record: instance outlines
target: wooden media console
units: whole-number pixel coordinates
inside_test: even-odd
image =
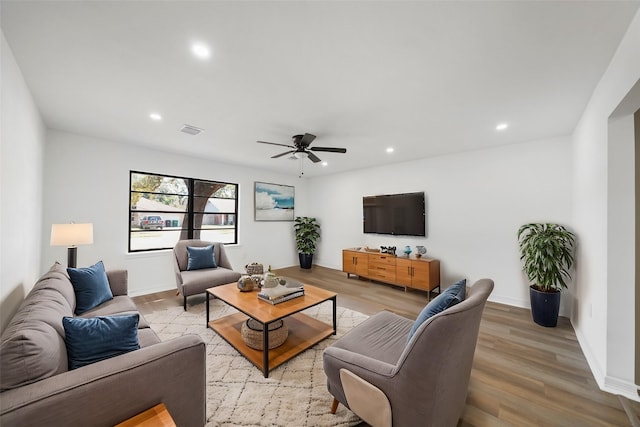
[[[427,291],[430,297],[432,289],[440,288],[440,260],[411,256],[397,256],[390,254],[366,251],[359,248],[343,249],[343,271],[347,273],[347,277],[353,274],[358,276],[385,283],[402,286],[406,289],[410,288]]]

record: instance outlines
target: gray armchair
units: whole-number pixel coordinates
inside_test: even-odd
[[[324,351],[324,369],[327,376],[329,392],[335,397],[331,412],[335,412],[340,402],[372,426],[455,426],[464,409],[468,386],[483,308],[495,284],[489,279],[481,279],[471,287],[465,300],[426,320],[407,341],[413,321],[386,311],[375,314],[338,340]]]
[[[186,312],[187,308],[187,297],[203,293],[209,288],[237,281],[241,277],[241,273],[234,271],[226,254],[223,243],[205,241],[201,240],[192,239],[178,241],[173,250],[174,258],[173,256],[178,293],[183,296],[183,307]],[[210,268],[194,270],[188,270],[188,254],[187,247],[204,247],[212,244],[214,245],[214,257],[218,268]]]

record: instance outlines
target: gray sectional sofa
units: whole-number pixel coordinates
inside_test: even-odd
[[[137,333],[140,349],[71,370],[68,365],[63,316],[75,317],[76,299],[71,281],[64,267],[56,263],[38,281],[23,302],[3,333],[0,346],[0,426],[68,426],[73,425],[112,426],[163,402],[178,426],[203,426],[205,422],[206,394],[206,353],[204,341],[197,335],[185,336],[162,342],[140,314]],[[126,270],[106,271],[113,298],[84,313],[80,317],[90,317],[137,313],[137,308],[129,296]]]

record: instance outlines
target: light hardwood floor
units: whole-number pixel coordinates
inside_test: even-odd
[[[632,426],[617,396],[600,391],[593,377],[568,319],[560,318],[557,328],[543,328],[532,322],[529,310],[488,302],[483,314],[470,382],[466,408],[458,425],[462,427],[477,426]],[[353,276],[347,280],[345,272],[314,266],[312,270],[305,270],[295,267],[277,270],[277,274],[293,278],[338,293],[337,305],[370,315],[382,310],[389,310],[414,320],[427,302],[427,293],[418,291],[405,292],[402,288],[359,279]],[[162,293],[136,297],[136,303],[143,314],[182,304],[182,298],[175,296],[175,290]],[[189,305],[205,299],[197,296],[189,299]],[[640,405],[636,402],[628,403],[639,414]]]

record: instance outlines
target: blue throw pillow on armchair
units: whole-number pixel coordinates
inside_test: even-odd
[[[450,286],[427,304],[418,316],[411,329],[408,335],[407,342],[410,340],[418,328],[429,318],[457,304],[466,298],[466,279],[463,279],[458,282]]]
[[[217,268],[214,253],[214,245],[208,245],[210,246],[198,247],[193,247],[187,246],[188,258],[187,270],[193,270],[213,268]]]
[[[113,298],[104,266],[102,260],[92,266],[84,268],[67,268],[68,273],[76,296],[76,304],[75,313],[79,315]]]
[[[102,316],[91,318],[63,317],[63,325],[65,333],[65,343],[67,350],[69,370],[72,370],[93,363],[123,354],[140,348],[138,337],[139,314],[135,313],[126,315]]]

